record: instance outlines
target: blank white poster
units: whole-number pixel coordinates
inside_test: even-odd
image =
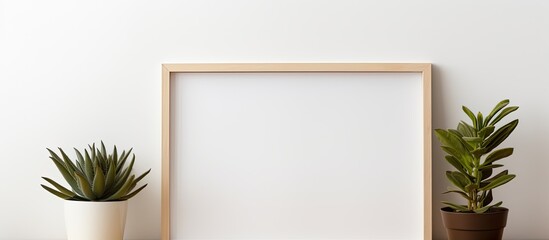
[[[423,95],[421,73],[175,73],[171,80],[171,170],[171,240],[203,239],[423,239]]]

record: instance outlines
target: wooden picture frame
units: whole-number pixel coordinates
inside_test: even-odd
[[[423,113],[417,113],[423,115],[423,147],[422,151],[423,155],[423,230],[424,240],[432,240],[432,210],[431,169],[431,150],[432,146],[431,139],[432,132],[431,117],[431,64],[427,63],[263,63],[259,64],[246,63],[242,64],[162,64],[162,157],[161,200],[161,240],[170,240],[170,187],[174,184],[170,182],[170,137],[170,130],[171,82],[172,76],[176,73],[421,73],[423,92]]]

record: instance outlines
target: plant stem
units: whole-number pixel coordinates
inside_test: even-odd
[[[480,158],[474,157],[474,164],[473,173],[475,178],[475,182],[476,186],[472,191],[473,206],[473,210],[474,210],[479,208],[478,203],[478,197],[477,199],[478,191],[478,187],[480,187],[481,179],[481,174],[479,170],[480,164]],[[477,146],[477,150],[479,146]]]

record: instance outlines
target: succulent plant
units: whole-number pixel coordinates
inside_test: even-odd
[[[96,144],[88,145],[89,149],[85,149],[83,155],[79,150],[75,148],[77,160],[72,161],[62,149],[58,147],[61,157],[49,148],[50,157],[72,190],[66,188],[49,178],[41,177],[57,189],[57,190],[41,184],[42,187],[49,192],[61,198],[69,200],[86,201],[121,201],[129,199],[134,196],[147,186],[146,184],[133,191],[139,181],[145,177],[151,170],[150,169],[136,178],[132,171],[136,155],[131,153],[132,149],[123,152],[119,155],[115,145],[111,154],[108,153],[102,141],[100,149],[95,147]],[[132,154],[132,159],[128,166],[125,166],[127,159]]]
[[[469,108],[463,106],[462,109],[471,120],[471,124],[462,121],[458,124],[457,129],[436,129],[435,134],[441,144],[442,150],[449,154],[444,157],[457,171],[446,171],[446,178],[458,189],[449,189],[446,193],[457,193],[468,201],[467,206],[448,202],[442,202],[458,212],[470,212],[483,213],[494,207],[501,206],[502,201],[490,205],[493,200],[493,189],[507,183],[516,177],[509,173],[507,169],[493,175],[494,171],[504,165],[495,162],[513,155],[513,148],[504,148],[496,149],[514,130],[518,124],[518,118],[496,129],[495,125],[507,115],[517,110],[517,106],[507,107],[509,100],[503,100],[497,104],[491,112],[484,118],[480,112],[475,116]]]

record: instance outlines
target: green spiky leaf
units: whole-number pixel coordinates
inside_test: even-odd
[[[45,180],[51,184],[58,190],[65,195],[71,197],[71,198],[75,196],[76,195],[75,193],[71,191],[54,181],[46,177],[41,177]]]
[[[99,198],[100,198],[103,196],[105,189],[105,177],[103,173],[102,169],[99,169],[99,166],[96,166],[96,171],[95,177],[94,177],[92,186],[94,195]]]
[[[93,200],[91,201],[96,200],[96,198],[95,194],[94,194],[90,184],[86,178],[80,174],[78,173],[76,173],[76,177],[78,181],[78,185],[82,191],[83,195],[88,199]]]
[[[110,189],[113,185],[115,181],[116,171],[116,164],[113,160],[109,165],[109,168],[107,172],[105,183],[105,187],[106,189]]]
[[[129,178],[119,190],[106,199],[106,201],[109,201],[119,199],[125,196],[129,192],[133,182],[135,178],[135,175],[131,175]]]
[[[74,161],[59,147],[60,155],[49,149],[50,157],[67,182],[71,186],[72,190],[66,188],[47,177],[42,177],[57,189],[54,189],[44,185],[42,187],[49,192],[64,199],[84,201],[113,201],[126,200],[134,196],[145,188],[147,184],[143,185],[133,192],[132,191],[137,185],[137,183],[150,173],[150,169],[140,175],[136,178],[132,171],[135,161],[135,156],[134,154],[129,165],[125,167],[125,163],[132,151],[123,151],[119,156],[117,147],[114,145],[112,153],[107,152],[105,145],[102,141],[100,147],[96,148],[95,144],[88,145],[89,149],[84,149],[82,152],[75,148],[76,159]]]
[[[42,184],[41,185],[42,187],[49,192],[63,199],[67,199],[66,200],[73,198],[71,196],[64,194],[61,192],[55,190],[49,187]]]
[[[149,184],[146,184],[142,186],[136,190],[129,194],[121,198],[123,200],[129,199],[136,195],[137,194],[147,186]]]

